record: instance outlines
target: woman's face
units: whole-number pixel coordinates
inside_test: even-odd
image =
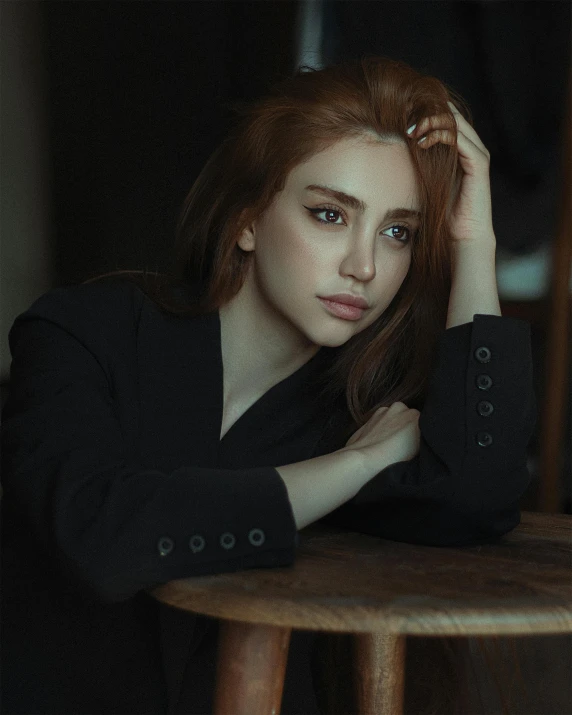
[[[408,149],[404,143],[380,144],[376,139],[363,137],[343,139],[293,169],[288,176],[283,190],[277,194],[268,209],[240,235],[237,243],[243,250],[254,252],[247,279],[249,295],[253,296],[255,310],[304,344],[334,347],[341,345],[375,321],[386,309],[399,289],[408,271],[411,258],[411,243],[419,223],[418,215],[389,215],[398,210],[419,211],[416,178]],[[321,299],[338,294],[347,294],[365,299],[369,307],[355,315],[343,314],[339,304],[326,302]],[[328,195],[313,186],[325,186],[353,197],[351,206],[339,196]]]

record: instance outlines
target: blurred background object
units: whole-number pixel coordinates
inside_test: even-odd
[[[491,153],[491,187],[497,250],[497,276],[503,313],[531,322],[535,384],[540,418],[529,448],[528,461],[532,482],[521,503],[522,509],[572,513],[572,440],[570,360],[570,275],[571,213],[570,200],[571,4],[564,0],[429,2],[416,1],[258,0],[87,2],[1,0],[0,5],[1,56],[0,375],[2,402],[9,389],[8,331],[15,317],[49,288],[79,282],[97,274],[118,269],[168,270],[179,209],[196,176],[231,124],[231,104],[260,96],[269,84],[305,64],[316,68],[371,52],[405,61],[420,71],[437,76],[469,102],[477,132]],[[572,712],[571,678],[546,672],[557,647],[555,640],[534,638],[534,646],[523,645],[523,670],[545,673],[534,681],[555,684],[521,703],[521,714]],[[561,641],[560,660],[572,672],[570,640]],[[497,712],[488,701],[486,713]]]
[[[38,3],[23,3],[7,2],[0,4],[0,110],[0,199],[0,378],[4,384],[8,378],[10,362],[7,333],[15,317],[28,308],[35,299],[53,286],[53,257],[51,248],[52,208],[48,113],[49,109],[47,53],[41,13]]]

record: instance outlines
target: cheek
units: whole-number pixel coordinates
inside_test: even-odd
[[[407,275],[411,264],[411,249],[408,248],[405,255],[400,263],[398,268],[397,275],[399,276],[398,281],[398,288],[400,287],[403,281]]]
[[[389,292],[396,293],[407,274],[411,263],[411,251],[409,247],[403,247],[398,250],[385,250],[378,260],[378,274],[381,282]]]
[[[291,229],[275,235],[276,241],[267,241],[260,256],[263,269],[265,273],[271,272],[275,274],[277,279],[291,284],[318,277],[321,269],[325,268],[324,252],[320,250],[315,241],[311,241],[309,236],[298,228]]]
[[[411,261],[411,253],[408,249],[406,254],[402,253],[396,255],[386,255],[377,272],[378,286],[378,294],[380,302],[380,307],[373,318],[376,319],[389,305],[399,290],[407,275]]]

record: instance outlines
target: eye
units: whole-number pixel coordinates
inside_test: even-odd
[[[317,215],[321,213],[332,214],[336,214],[340,217],[346,218],[344,212],[337,208],[325,206],[312,209],[308,207],[304,207],[312,214],[315,215],[315,220],[319,222],[334,225],[346,225],[344,224],[337,223],[334,221],[326,220],[318,217]]]
[[[337,220],[331,221],[318,217],[318,214],[324,213],[331,216],[332,214],[336,215],[340,218],[346,219],[345,213],[340,209],[336,207],[332,207],[324,206],[313,209],[305,206],[308,211],[315,216],[315,220],[321,223],[333,225],[337,226],[342,225],[347,225],[343,222],[338,224]],[[402,237],[391,234],[390,237],[395,239],[401,243],[407,243],[412,239],[416,232],[407,225],[397,224],[385,229],[385,231],[392,231],[397,228],[401,233],[406,232],[406,236]]]
[[[402,243],[406,243],[410,241],[414,235],[415,232],[408,226],[404,225],[394,225],[385,230],[389,231],[393,231],[395,229],[399,229],[402,233],[404,230],[408,234],[403,238],[391,234],[391,237]]]

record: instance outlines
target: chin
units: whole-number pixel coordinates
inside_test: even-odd
[[[353,336],[350,336],[344,339],[337,339],[332,338],[331,340],[324,340],[319,343],[321,347],[335,348],[343,345],[349,341]]]
[[[346,343],[356,334],[361,331],[355,329],[355,323],[350,328],[343,325],[339,326],[337,331],[335,327],[325,325],[311,334],[307,334],[309,339],[315,344],[324,347],[338,347]]]

